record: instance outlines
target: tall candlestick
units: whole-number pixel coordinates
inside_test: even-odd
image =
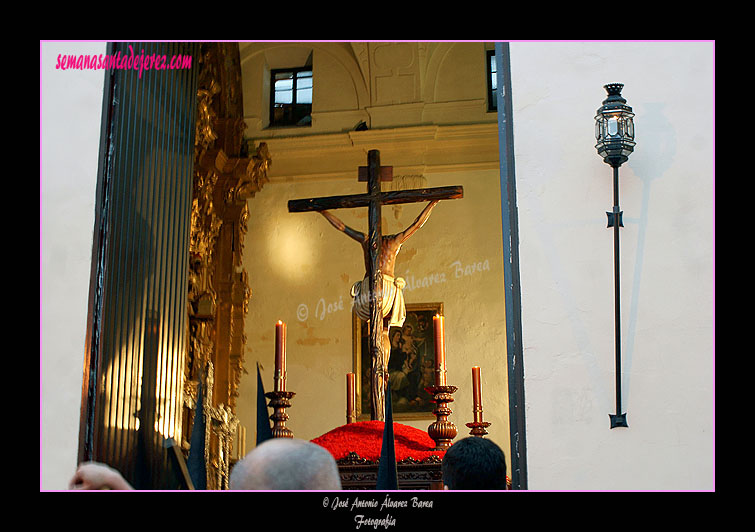
[[[274,379],[275,391],[285,391],[286,367],[286,324],[279,320],[276,324],[275,351],[275,374]]]
[[[444,340],[444,316],[437,315],[433,317],[435,348],[435,386],[446,386],[446,381],[445,347]]]
[[[356,421],[356,412],[355,407],[356,405],[355,388],[354,384],[355,374],[350,372],[346,374],[347,392],[347,411],[346,409],[347,424],[351,423]]]
[[[479,423],[482,419],[482,408],[481,391],[480,370],[480,366],[474,366],[472,370],[473,404],[473,409],[474,421]]]

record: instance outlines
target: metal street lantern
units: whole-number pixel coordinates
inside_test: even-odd
[[[626,100],[620,95],[624,85],[620,83],[604,85],[608,95],[597,112],[595,123],[596,149],[605,162],[613,168],[613,190],[614,204],[612,212],[608,212],[608,227],[614,227],[614,269],[615,291],[615,372],[616,394],[616,414],[610,414],[611,428],[620,427],[628,427],[626,415],[621,406],[621,353],[620,330],[620,286],[619,263],[619,228],[623,227],[622,214],[619,208],[618,179],[618,168],[626,161],[635,148],[634,128],[632,108],[626,104]]]
[[[635,146],[634,137],[634,128],[632,107],[626,105],[626,101],[621,95],[621,91],[624,85],[620,83],[612,83],[604,86],[608,94],[602,105],[597,111],[595,122],[596,149],[605,162],[615,168],[627,161]]]

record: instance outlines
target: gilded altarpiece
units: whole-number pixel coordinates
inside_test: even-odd
[[[188,454],[199,385],[202,385],[206,421],[205,456],[207,467],[207,489],[226,489],[233,458],[243,451],[238,448],[238,419],[235,414],[239,382],[243,371],[245,341],[244,324],[250,292],[246,272],[241,265],[242,249],[248,216],[247,201],[267,182],[267,169],[271,161],[265,143],[251,147],[245,142],[239,52],[237,43],[204,43],[201,48],[195,140],[193,195],[191,217],[189,282],[188,291],[189,345],[185,374],[182,449]]]

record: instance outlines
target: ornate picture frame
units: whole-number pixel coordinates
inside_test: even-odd
[[[389,334],[392,345],[388,366],[391,386],[393,414],[393,420],[436,419],[432,412],[435,406],[424,387],[434,385],[434,349],[433,318],[436,314],[443,315],[443,302],[406,304],[406,319],[402,328],[391,327]],[[359,421],[369,420],[371,416],[371,361],[369,351],[369,325],[352,311],[353,339],[353,371],[355,375],[356,415]]]

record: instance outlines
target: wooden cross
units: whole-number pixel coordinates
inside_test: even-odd
[[[288,201],[288,212],[309,212],[343,208],[368,207],[368,217],[369,231],[368,239],[369,253],[368,274],[370,281],[369,291],[370,327],[370,350],[372,365],[372,396],[371,400],[373,420],[385,421],[385,388],[387,380],[387,364],[390,353],[384,342],[388,331],[383,322],[382,309],[382,295],[383,283],[380,265],[382,233],[381,218],[381,206],[386,205],[463,198],[463,186],[438,187],[418,189],[382,192],[380,180],[392,180],[392,167],[381,167],[379,150],[370,150],[368,154],[368,164],[366,168],[367,194],[360,194],[293,200]],[[364,172],[360,171],[360,181],[364,180]]]

